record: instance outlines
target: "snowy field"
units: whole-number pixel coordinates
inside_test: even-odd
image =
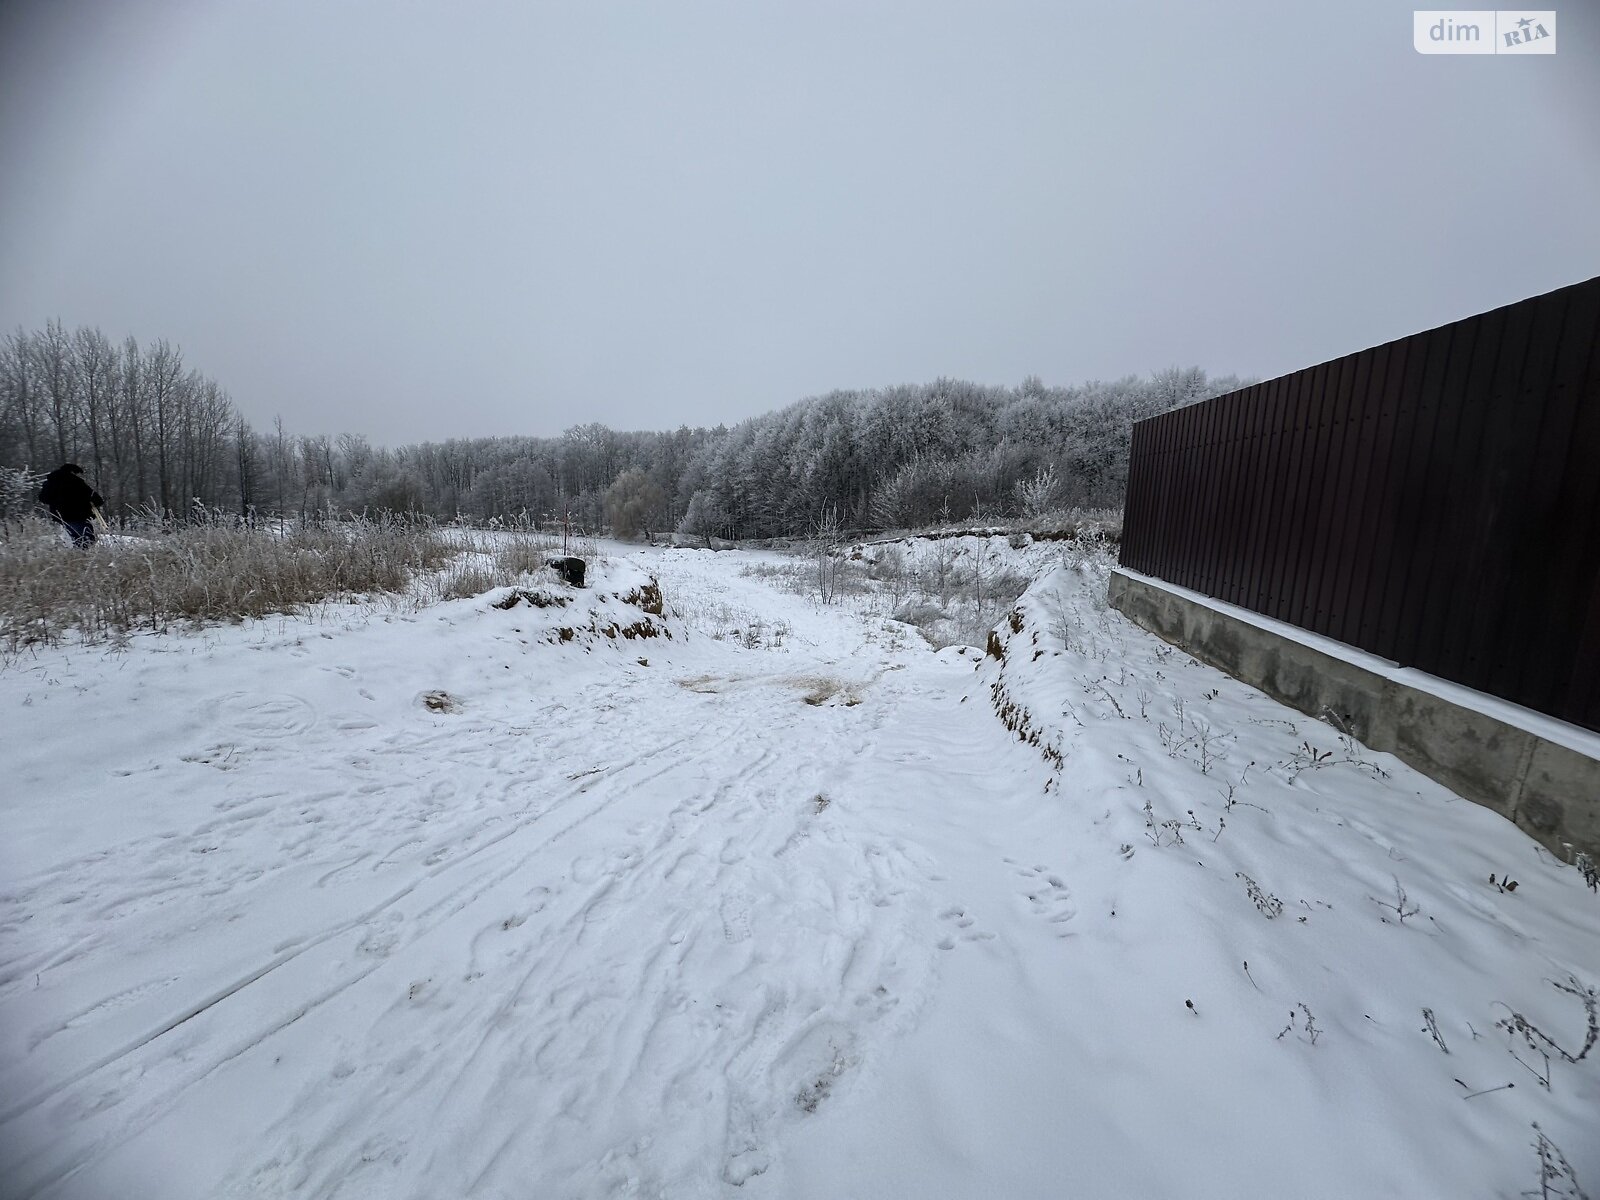
[[[1104,609],[1105,561],[1038,545],[1015,555],[1037,579],[988,647],[933,650],[866,596],[825,608],[740,567],[778,555],[614,548],[582,593],[548,583],[404,613],[334,609],[186,635],[137,635],[125,649],[44,649],[0,669],[4,838],[0,845],[0,1195],[10,1198],[698,1198],[1437,1197],[1600,1196],[1599,897],[1508,822],[1169,648]]]

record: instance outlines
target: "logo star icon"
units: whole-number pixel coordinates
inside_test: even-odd
[[[1518,23],[1522,29],[1526,30],[1528,26],[1532,24],[1531,19],[1524,17]]]

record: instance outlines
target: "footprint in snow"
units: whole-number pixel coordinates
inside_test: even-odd
[[[939,949],[950,950],[954,948],[958,939],[964,941],[990,940],[996,937],[994,933],[974,928],[976,920],[960,907],[952,906],[939,913],[939,919],[946,932],[936,943]]]
[[[1051,925],[1062,925],[1072,920],[1077,912],[1070,890],[1061,878],[1042,865],[1019,869],[1017,874],[1027,882],[1022,895],[1033,913]],[[1067,930],[1059,929],[1056,936],[1069,937]]]
[[[899,998],[893,995],[887,986],[879,984],[869,993],[857,996],[853,1003],[856,1008],[862,1010],[870,1010],[869,1016],[873,1018],[885,1017],[899,1005]]]
[[[860,1061],[854,1033],[845,1026],[829,1023],[810,1029],[779,1055],[771,1068],[776,1082],[788,1081],[796,1107],[804,1114],[813,1114],[831,1096],[846,1073]]]
[[[743,942],[751,937],[751,918],[749,897],[742,893],[734,892],[724,897],[719,908],[726,941],[731,944]]]
[[[220,718],[223,723],[245,733],[260,737],[284,738],[309,732],[317,723],[317,711],[304,699],[289,694],[258,694],[236,692],[221,696],[207,705],[207,720]]]
[[[759,1123],[751,1106],[738,1096],[730,1097],[724,1145],[724,1164],[722,1174],[723,1181],[735,1187],[743,1187],[749,1180],[766,1172],[771,1167],[771,1159],[761,1143]]]
[[[534,1060],[541,1070],[554,1073],[567,1070],[584,1061],[596,1061],[603,1048],[615,1038],[626,1008],[620,1001],[610,996],[583,996],[553,1023],[547,1035],[535,1051]]]
[[[356,947],[358,953],[369,957],[386,958],[399,946],[401,940],[400,931],[402,920],[398,913],[388,913],[376,918],[365,927],[363,937]]]

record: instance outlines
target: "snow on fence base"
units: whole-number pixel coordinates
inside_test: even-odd
[[[1374,750],[1387,752],[1460,795],[1505,816],[1568,863],[1575,852],[1600,853],[1600,736],[1400,666],[1369,654],[1150,577],[1119,568],[1110,578],[1108,602],[1137,624],[1202,661],[1309,715],[1336,721],[1344,731]]]

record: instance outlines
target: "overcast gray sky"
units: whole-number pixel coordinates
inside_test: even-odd
[[[1129,3],[656,1],[520,3],[342,0],[178,3],[53,1],[0,8],[0,327],[95,324],[114,337],[171,338],[259,424],[280,413],[295,433],[362,431],[381,443],[502,433],[550,433],[590,419],[629,429],[732,421],[823,391],[953,376],[1013,385],[1030,373],[1060,384],[1181,364],[1269,376],[1600,273],[1600,3],[1559,7],[1555,57],[1421,56],[1412,49],[1412,8],[1383,0]]]

